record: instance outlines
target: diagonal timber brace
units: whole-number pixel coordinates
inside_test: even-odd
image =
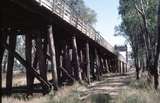
[[[27,68],[31,70],[32,73],[33,71],[34,76],[41,82],[45,84],[49,89],[50,91],[52,88],[52,84],[47,81],[44,80],[38,72],[37,74],[37,71],[32,67],[30,67],[32,66],[28,64],[27,61],[22,58],[17,52],[13,51],[10,49],[8,44],[4,44],[3,46],[5,46],[3,47],[9,51],[11,51],[12,54],[13,52],[14,57],[23,65]]]

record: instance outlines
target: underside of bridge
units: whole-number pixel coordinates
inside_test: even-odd
[[[34,82],[34,78],[37,78],[40,82],[41,89],[43,93],[49,92],[52,88],[56,89],[65,82],[72,83],[75,81],[85,81],[89,83],[95,80],[100,80],[103,74],[110,72],[116,72],[123,73],[127,71],[126,63],[118,59],[117,55],[116,55],[89,38],[80,31],[56,15],[51,13],[45,8],[36,4],[33,0],[20,0],[21,2],[17,0],[2,0],[0,4],[1,21],[0,28],[0,65],[1,83],[0,85],[2,89],[2,62],[4,54],[4,50],[8,50],[8,62],[6,76],[6,87],[3,88],[3,93],[9,95],[15,91],[12,86],[14,58],[16,58],[26,69],[26,85],[27,83],[26,90],[28,94],[34,92],[34,88],[35,84]],[[18,35],[25,35],[25,58],[21,58],[23,57],[15,51],[16,45],[16,39]],[[49,70],[52,74],[52,79],[48,81],[47,74]],[[48,69],[50,64],[51,68],[52,69]],[[33,49],[36,51],[33,53]]]

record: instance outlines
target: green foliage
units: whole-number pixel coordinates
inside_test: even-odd
[[[127,38],[128,41],[132,48],[133,54],[134,60],[135,58],[135,64],[140,67],[139,68],[144,68],[140,66],[142,66],[144,63],[145,67],[147,67],[151,68],[154,64],[154,60],[156,51],[157,41],[157,16],[158,0],[120,0],[119,2],[120,4],[119,9],[119,13],[122,19],[122,21],[120,25],[115,29],[116,31],[116,35],[121,35]]]
[[[76,15],[80,15],[78,16],[86,22],[90,24],[93,24],[97,22],[97,18],[96,17],[97,15],[95,11],[90,8],[88,8],[85,4],[83,0],[67,0],[67,2],[70,6],[72,9],[73,10],[75,11],[72,11],[76,13]]]

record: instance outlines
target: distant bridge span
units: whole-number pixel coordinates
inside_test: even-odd
[[[74,11],[62,0],[2,0],[0,4],[1,13],[1,17],[0,32],[1,32],[0,39],[0,64],[3,65],[2,61],[5,49],[8,50],[8,60],[6,82],[6,87],[4,92],[6,91],[10,94],[12,91],[13,65],[15,57],[26,69],[27,89],[30,93],[33,88],[34,82],[34,78],[36,78],[40,81],[42,85],[42,89],[46,90],[46,89],[50,90],[52,85],[56,88],[65,81],[71,82],[84,80],[89,83],[94,79],[100,80],[104,73],[113,72],[123,73],[127,72],[127,65],[124,57],[117,52],[93,27],[86,23],[74,13]],[[22,58],[20,54],[15,51],[16,43],[16,39],[17,35],[25,35],[25,53],[26,57]],[[51,66],[50,70],[52,73],[52,82],[47,79],[48,66]],[[32,52],[35,47],[35,53]],[[0,71],[2,71],[2,67]]]

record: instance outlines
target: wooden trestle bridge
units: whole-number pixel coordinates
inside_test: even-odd
[[[0,62],[1,66],[0,68],[1,74],[0,79],[1,83],[0,85],[2,89],[2,62],[4,53],[4,49],[8,51],[8,61],[6,76],[6,87],[2,90],[8,94],[10,94],[14,91],[12,85],[14,57],[26,68],[26,81],[27,83],[26,88],[28,92],[33,92],[34,86],[34,78],[37,78],[40,82],[41,89],[46,91],[50,91],[53,86],[56,90],[60,84],[66,80],[71,83],[75,81],[85,81],[90,83],[94,80],[100,80],[103,74],[110,72],[124,73],[127,72],[127,64],[123,56],[122,56],[93,28],[78,17],[63,0],[1,0],[0,3],[0,41]],[[19,54],[15,51],[16,45],[16,39],[17,35],[25,35],[25,58],[22,58],[21,54]],[[49,65],[46,61],[50,61],[52,76],[52,80],[48,80],[47,76],[48,66]],[[36,52],[32,53],[33,48],[36,48]],[[36,42],[34,47],[33,42]]]

